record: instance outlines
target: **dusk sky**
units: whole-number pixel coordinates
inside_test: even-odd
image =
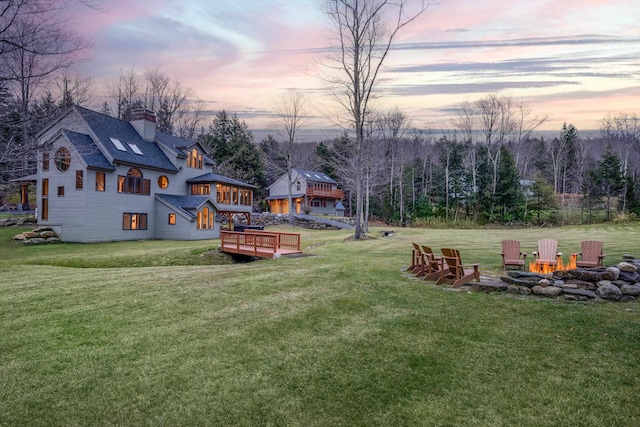
[[[378,109],[397,107],[410,117],[415,128],[442,127],[453,110],[465,100],[472,102],[492,92],[527,101],[536,112],[550,115],[544,129],[559,131],[564,121],[572,123],[579,129],[597,129],[599,119],[622,112],[640,113],[640,0],[440,0],[414,22],[402,30],[380,76]],[[193,90],[195,96],[205,101],[208,109],[236,113],[253,129],[276,127],[272,113],[279,97],[289,88],[299,89],[308,96],[309,113],[316,117],[306,123],[309,128],[329,126],[322,114],[331,106],[322,94],[322,81],[318,78],[325,53],[330,45],[330,22],[321,10],[324,0],[107,0],[100,11],[84,9],[78,17],[77,31],[87,37],[94,47],[83,69],[99,88],[116,78],[122,69],[156,67]]]

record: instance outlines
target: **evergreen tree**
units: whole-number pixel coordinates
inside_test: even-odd
[[[524,204],[524,196],[521,188],[519,174],[513,156],[506,146],[502,145],[500,149],[500,154],[498,176],[496,191],[496,202],[501,208],[501,220],[504,222],[510,215],[514,218],[519,217],[523,210]]]
[[[223,110],[216,115],[209,128],[209,132],[202,139],[203,146],[208,150],[208,154],[215,161],[215,169],[217,173],[261,187],[265,185],[264,163],[259,151],[253,143],[253,136],[245,122],[241,121],[235,116],[231,117]]]
[[[637,177],[633,176],[626,176],[626,189],[627,208],[629,213],[634,214],[640,218],[640,194],[638,191],[639,184]]]
[[[536,218],[539,222],[541,218],[541,212],[552,209],[557,208],[557,202],[553,187],[546,182],[541,173],[538,173],[534,179],[534,183],[531,189],[532,194],[531,199],[528,204],[528,208],[533,211],[536,211]]]
[[[620,160],[618,156],[611,152],[611,147],[608,146],[602,160],[599,164],[597,171],[597,181],[600,185],[603,193],[607,198],[607,221],[610,220],[611,197],[618,196],[623,188],[625,183]]]

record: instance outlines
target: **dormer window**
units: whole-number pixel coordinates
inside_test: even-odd
[[[197,169],[202,169],[203,167],[203,155],[195,148],[192,149],[192,150],[187,153],[187,167]]]

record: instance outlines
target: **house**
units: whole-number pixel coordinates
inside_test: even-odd
[[[340,216],[344,216],[344,207],[341,202],[344,196],[344,191],[339,189],[336,181],[323,172],[309,171],[298,169],[292,169],[292,201],[295,205],[295,213],[301,213],[307,206],[311,213]],[[288,195],[288,174],[285,174],[268,187],[269,196],[265,199],[269,201],[269,208],[272,213],[289,214]]]
[[[38,164],[36,177],[38,201],[38,225],[52,227],[63,242],[83,242],[153,239],[192,240],[218,238],[220,234],[220,221],[226,217],[231,225],[234,214],[243,215],[250,221],[255,186],[213,173],[213,163],[199,143],[191,142],[157,131],[155,114],[148,110],[134,110],[130,123],[79,106],[74,106],[38,134]]]

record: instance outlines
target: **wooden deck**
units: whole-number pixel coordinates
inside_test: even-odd
[[[277,255],[283,255],[297,253],[301,253],[300,246],[300,234],[292,233],[269,232],[257,230],[245,230],[244,232],[222,231],[220,235],[221,241],[221,249],[223,252],[239,254],[264,258],[273,258]]]

